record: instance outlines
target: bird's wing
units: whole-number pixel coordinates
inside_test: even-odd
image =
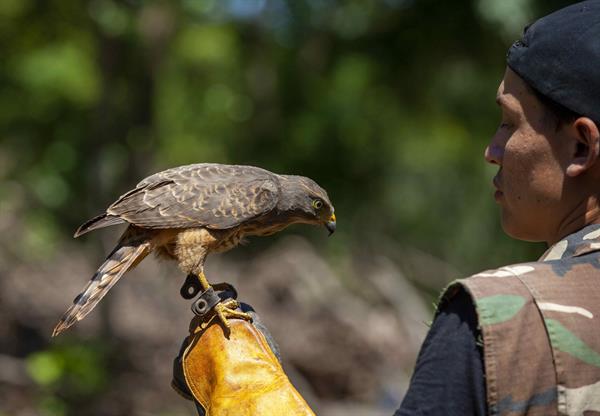
[[[182,228],[203,226],[215,229],[225,229],[235,227],[243,222],[267,213],[276,206],[279,195],[279,186],[275,175],[263,169],[247,166],[208,164],[197,164],[170,169],[153,175],[140,182],[135,189],[125,194],[107,209],[107,215],[115,216],[135,225],[146,228]]]

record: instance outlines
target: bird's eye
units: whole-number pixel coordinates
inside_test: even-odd
[[[314,199],[312,202],[312,206],[317,210],[322,208],[323,206],[323,201],[322,201],[319,199]]]

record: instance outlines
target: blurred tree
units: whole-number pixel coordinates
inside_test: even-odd
[[[486,167],[480,156],[497,117],[491,97],[502,74],[504,52],[510,39],[516,38],[523,23],[548,5],[525,0],[498,3],[485,0],[441,3],[429,0],[364,2],[229,1],[137,2],[95,1],[14,2],[4,2],[0,12],[4,65],[1,72],[0,121],[3,127],[1,153],[5,167],[0,171],[7,199],[24,208],[28,227],[37,234],[26,237],[20,246],[27,252],[45,252],[46,241],[68,235],[63,232],[98,210],[146,174],[173,165],[203,161],[256,164],[281,172],[300,172],[319,179],[331,192],[340,214],[343,245],[368,228],[373,233],[383,232],[438,255],[467,272],[531,256],[531,250],[501,237],[488,190],[493,169]]]

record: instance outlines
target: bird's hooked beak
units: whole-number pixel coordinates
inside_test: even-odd
[[[329,236],[330,236],[335,232],[336,228],[336,219],[335,214],[332,214],[328,221],[324,224],[327,229],[329,232]]]

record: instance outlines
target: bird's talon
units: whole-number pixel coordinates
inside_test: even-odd
[[[228,319],[234,318],[241,319],[252,322],[252,317],[247,313],[241,312],[235,309],[240,305],[235,299],[230,299],[218,304],[214,308],[215,312],[223,324],[227,328],[231,328]]]

